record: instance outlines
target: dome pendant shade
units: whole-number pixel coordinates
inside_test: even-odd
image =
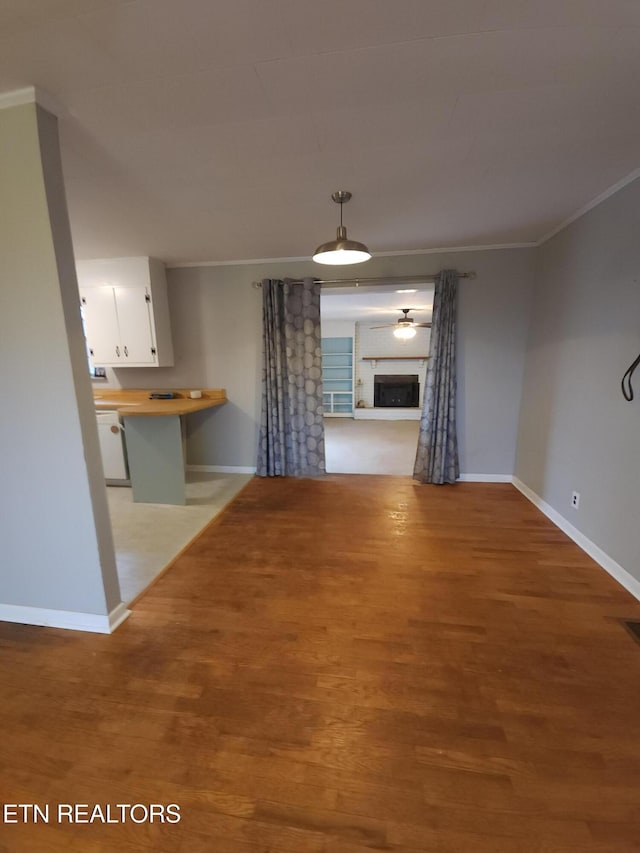
[[[366,246],[362,243],[348,239],[345,226],[340,225],[337,230],[336,240],[325,243],[318,247],[313,256],[313,260],[318,263],[333,265],[351,264],[364,262],[370,259],[371,255]]]
[[[351,199],[351,193],[347,191],[337,191],[332,194],[332,199],[341,206],[340,225],[337,230],[336,239],[320,245],[316,250],[313,256],[313,260],[318,263],[330,265],[345,265],[361,263],[370,259],[371,254],[366,246],[362,243],[348,239],[346,228],[342,223],[342,205]]]

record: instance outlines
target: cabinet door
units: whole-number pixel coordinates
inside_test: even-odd
[[[128,476],[125,459],[122,432],[117,417],[113,417],[111,413],[98,413],[98,432],[105,479],[110,480],[126,480]]]
[[[155,342],[152,329],[152,321],[151,306],[146,288],[142,287],[114,287],[123,356],[123,365],[153,365],[157,359],[155,351]]]
[[[115,300],[113,287],[108,286],[85,288],[80,291],[83,321],[85,333],[93,364],[98,365],[119,365],[124,361],[122,348],[120,342]]]

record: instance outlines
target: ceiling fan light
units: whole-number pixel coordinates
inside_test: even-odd
[[[416,334],[416,329],[408,324],[404,324],[399,326],[395,329],[393,333],[396,338],[403,340],[408,340],[413,338]]]

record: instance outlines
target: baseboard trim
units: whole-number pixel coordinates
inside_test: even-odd
[[[256,474],[256,466],[230,466],[208,465],[194,465],[188,464],[185,470],[194,472],[217,473],[246,474]]]
[[[498,483],[512,483],[514,477],[510,474],[486,474],[462,473],[458,478],[458,482]]]
[[[513,477],[513,486],[519,491],[586,553],[627,590],[633,596],[640,601],[640,581],[636,580],[632,575],[591,540],[587,537],[522,481],[518,477]]]
[[[186,466],[186,470],[194,472],[217,473],[256,474],[256,467],[240,466],[189,465]],[[458,482],[510,483],[514,480],[512,474],[484,474],[464,473],[459,476]]]
[[[353,420],[379,420],[390,421],[403,420],[420,421],[422,413],[422,408],[397,408],[393,407],[365,408],[356,408],[353,411]]]
[[[124,603],[121,603],[107,615],[47,609],[34,607],[5,604],[0,604],[0,621],[12,622],[21,624],[107,634],[111,633],[131,614]]]
[[[113,633],[131,614],[131,611],[129,610],[124,602],[120,602],[109,614],[108,620],[109,628],[109,633]]]

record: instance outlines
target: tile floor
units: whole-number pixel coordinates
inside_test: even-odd
[[[112,524],[118,573],[123,601],[128,604],[139,595],[188,542],[226,506],[253,475],[247,474],[225,474],[189,472],[187,476],[187,506],[133,503],[131,489],[126,487],[107,487],[109,506]]]
[[[420,421],[400,420],[395,421],[377,420],[356,420],[349,418],[324,418],[325,432],[326,469],[328,473],[380,474],[397,475],[412,475],[415,459]]]

